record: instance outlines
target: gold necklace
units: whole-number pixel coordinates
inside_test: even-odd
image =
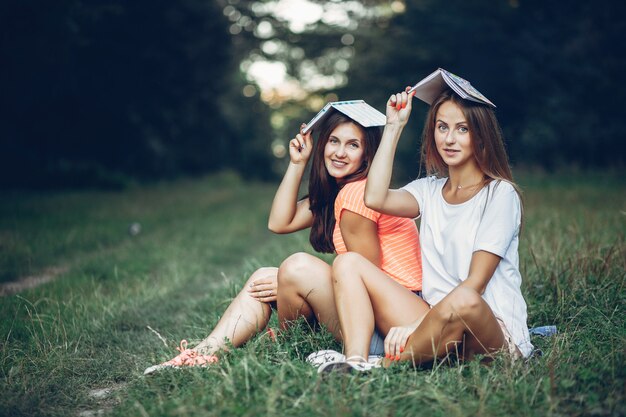
[[[457,190],[465,189],[474,187],[479,185],[483,183],[484,181],[484,177],[481,181],[471,185],[465,186],[459,185],[457,186]]]

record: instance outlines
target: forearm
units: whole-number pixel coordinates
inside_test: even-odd
[[[305,164],[298,164],[290,162],[283,178],[278,188],[274,197],[269,217],[268,224],[269,229],[277,233],[285,233],[287,232],[297,213],[297,205],[298,193],[305,169]]]
[[[464,287],[473,289],[473,290],[482,295],[484,292],[489,281],[489,279],[483,280],[476,279],[472,279],[472,277],[468,277],[466,280],[462,281],[459,285]]]
[[[389,124],[385,126],[380,145],[372,162],[369,173],[364,198],[365,204],[370,208],[377,210],[382,209],[388,193],[391,180],[394,157],[399,139],[404,126],[399,124]]]
[[[473,253],[468,278],[463,281],[459,285],[474,289],[476,291],[480,294],[483,294],[489,282],[494,274],[501,259],[500,257],[490,252],[480,250]]]

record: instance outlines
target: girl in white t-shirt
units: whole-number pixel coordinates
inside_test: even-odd
[[[528,356],[532,350],[527,325],[526,304],[520,292],[521,277],[518,265],[518,242],[522,213],[519,191],[513,182],[498,122],[492,109],[486,105],[465,100],[447,88],[431,103],[422,138],[422,157],[429,176],[412,182],[397,191],[389,189],[396,144],[410,116],[414,92],[405,91],[391,96],[387,104],[387,121],[382,140],[369,172],[364,204],[379,212],[397,216],[419,218],[423,268],[423,300],[417,297],[398,304],[399,287],[362,256],[353,253],[337,256],[333,266],[334,293],[346,354],[354,363],[366,355],[366,339],[360,335],[362,327],[374,323],[387,334],[384,345],[386,357],[392,360],[411,360],[416,364],[427,364],[450,353],[467,360],[476,354],[489,354],[503,350],[514,356]],[[399,305],[403,310],[402,315],[419,317],[408,325],[396,325]],[[359,368],[348,362],[326,366],[325,370]],[[355,294],[369,295],[357,301]]]

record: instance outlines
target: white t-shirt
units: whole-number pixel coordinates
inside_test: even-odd
[[[519,197],[512,185],[504,181],[493,181],[469,200],[461,204],[449,204],[443,199],[442,189],[448,178],[427,177],[413,181],[404,187],[418,202],[421,216],[420,232],[423,266],[423,297],[431,306],[436,304],[468,277],[472,255],[476,251],[483,250],[501,257],[500,261],[482,296],[497,317],[502,320],[524,357],[528,357],[532,350],[527,324],[527,307],[520,290],[521,276],[519,270],[518,241],[521,219],[521,205]]]

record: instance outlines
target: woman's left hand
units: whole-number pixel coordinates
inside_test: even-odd
[[[276,301],[277,297],[277,278],[276,274],[272,274],[265,277],[258,278],[249,285],[248,291],[249,295],[261,302],[269,303]]]
[[[296,137],[291,140],[289,144],[289,151],[290,159],[291,163],[296,164],[304,163],[302,164],[306,165],[312,154],[313,146],[312,136],[312,132],[302,133],[302,130],[307,126],[303,123],[300,128],[300,133],[297,134]]]
[[[400,358],[400,354],[404,351],[408,338],[417,328],[418,324],[412,322],[412,324],[405,326],[392,327],[389,331],[384,341],[385,357],[392,360],[397,360]]]

